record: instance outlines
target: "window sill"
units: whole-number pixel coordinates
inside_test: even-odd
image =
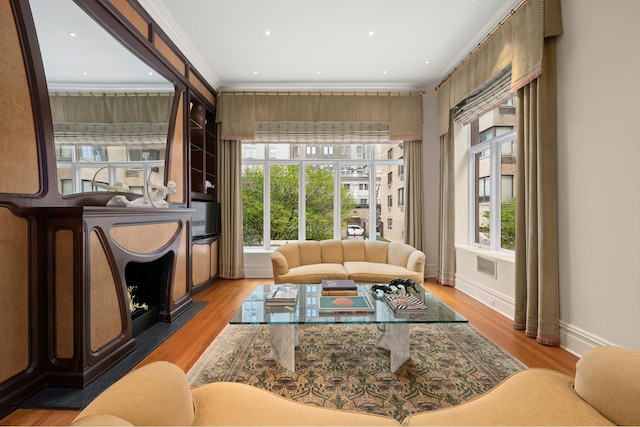
[[[469,252],[476,253],[476,254],[501,260],[507,262],[515,263],[515,253],[509,253],[502,251],[498,251],[485,248],[477,246],[467,245],[456,245],[456,250],[460,249]]]

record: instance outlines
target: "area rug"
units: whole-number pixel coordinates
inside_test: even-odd
[[[527,367],[507,354],[469,324],[433,324],[411,325],[411,358],[393,374],[389,369],[389,351],[376,347],[376,325],[339,324],[335,325],[300,325],[298,330],[300,343],[295,352],[296,372],[290,372],[271,359],[269,326],[260,325],[228,325],[204,353],[188,374],[190,385],[196,386],[212,382],[230,381],[249,384],[281,395],[297,401],[324,407],[379,414],[393,417],[399,421],[413,413],[453,406],[485,393],[511,374]]]

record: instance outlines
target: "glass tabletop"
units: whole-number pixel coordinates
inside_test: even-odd
[[[320,300],[322,296],[322,286],[318,284],[299,285],[296,304],[277,306],[265,304],[266,298],[274,285],[258,285],[230,320],[229,324],[299,324],[376,323],[386,324],[391,323],[465,323],[469,321],[425,289],[418,285],[419,293],[412,291],[408,292],[420,299],[428,308],[423,312],[395,314],[380,294],[372,291],[372,285],[358,284],[358,296],[366,297],[371,304],[373,313],[365,314],[336,314],[332,312],[324,312],[320,310]]]

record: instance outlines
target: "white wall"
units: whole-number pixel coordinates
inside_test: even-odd
[[[636,23],[640,13],[640,2],[636,0],[562,0],[564,33],[558,40],[558,137],[560,288],[560,313],[566,344],[580,352],[591,345],[608,342],[640,351],[640,142],[637,124],[640,118],[638,75],[640,67],[640,26]]]

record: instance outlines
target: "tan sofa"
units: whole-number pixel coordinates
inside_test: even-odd
[[[640,425],[640,353],[616,347],[601,347],[587,351],[578,363],[576,379],[547,369],[529,369],[513,374],[489,392],[471,401],[449,408],[419,413],[406,417],[402,424],[407,426],[430,425]],[[262,389],[237,383],[212,383],[190,389],[185,374],[176,366],[167,362],[155,362],[130,373],[107,389],[79,414],[72,425],[280,425],[284,426],[307,425],[399,425],[394,419],[376,415],[323,408],[297,403]]]
[[[425,254],[407,244],[364,240],[323,240],[321,241],[308,241],[289,243],[277,248],[271,255],[274,283],[284,283],[307,284],[320,283],[324,279],[352,279],[357,283],[387,283],[395,278],[410,279],[419,284],[423,283],[424,277]]]

